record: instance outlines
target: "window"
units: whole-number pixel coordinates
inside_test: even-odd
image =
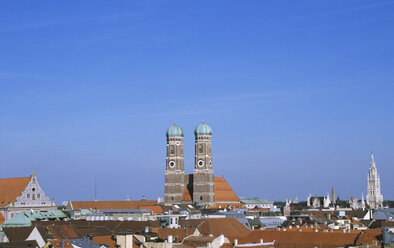
[[[39,199],[40,198],[40,194],[37,194],[37,198]]]
[[[32,195],[32,200],[35,200],[35,194]]]
[[[200,198],[201,202],[203,199],[203,197],[201,195]]]
[[[171,146],[170,149],[170,154],[173,155],[175,154],[175,150],[174,146]]]
[[[30,194],[27,194],[27,198],[30,198]]]
[[[199,153],[203,153],[203,145],[201,143],[199,146]]]

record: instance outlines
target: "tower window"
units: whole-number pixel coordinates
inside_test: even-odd
[[[175,151],[174,146],[171,146],[170,149],[170,154],[173,155],[175,154]]]
[[[199,152],[200,154],[203,153],[203,146],[201,143],[199,146]]]

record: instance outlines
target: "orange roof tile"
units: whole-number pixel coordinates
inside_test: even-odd
[[[224,177],[214,177],[214,186],[215,198],[215,202],[240,202],[240,200],[233,190],[227,182]]]
[[[138,209],[139,206],[152,206],[157,205],[156,201],[148,200],[142,200],[140,201],[73,201],[71,202],[73,210],[74,209]]]
[[[68,239],[56,239],[54,240],[50,240],[49,242],[51,243],[52,247],[57,248],[62,248],[61,242],[63,241],[64,243],[64,247],[68,247],[72,248],[74,247]]]
[[[211,234],[216,237],[222,234],[230,240],[237,238],[244,237],[250,234],[251,230],[250,230],[235,218],[211,218],[207,219],[198,226],[197,227],[198,231],[203,235],[207,236]]]
[[[192,201],[192,198],[190,193],[187,187],[186,186],[183,194],[182,201]]]
[[[280,244],[310,244],[333,245],[337,246],[340,245],[353,244],[360,231],[358,232],[345,233],[341,232],[321,232],[323,231],[315,232],[282,231],[266,230],[254,230],[248,235],[239,239],[239,244],[255,243],[259,243],[261,238],[266,242],[270,242],[274,241],[274,240]],[[377,241],[377,236],[373,234],[365,234],[365,239],[370,245],[372,242],[374,236]],[[361,234],[360,238],[364,235],[364,234]],[[361,244],[360,240],[358,243]]]
[[[224,177],[214,177],[214,186],[215,202],[220,203],[220,202],[225,203],[238,203],[241,201],[227,182]],[[192,195],[187,187],[186,186],[182,197],[182,201],[192,201]],[[230,204],[222,204],[221,203],[222,207],[224,207]],[[243,206],[240,204],[235,206],[240,207]]]
[[[161,214],[163,211],[161,207],[162,206],[156,205],[146,205],[148,206],[143,205],[139,205],[137,209],[148,209],[150,210],[152,214]]]
[[[111,237],[113,236],[96,236],[92,238],[92,241],[100,245],[105,245],[109,247],[110,248],[116,248],[116,240]]]
[[[2,213],[0,213],[0,224],[4,223],[5,219]]]
[[[22,177],[18,178],[10,178],[0,179],[0,207],[3,207],[8,205],[10,201],[15,202],[16,198],[21,195],[21,194],[25,189],[30,181],[30,177]]]
[[[173,238],[174,243],[177,243],[182,241],[185,237],[194,233],[195,229],[193,228],[152,228],[152,232],[157,233],[160,238],[164,240],[168,240],[168,236],[172,234]]]

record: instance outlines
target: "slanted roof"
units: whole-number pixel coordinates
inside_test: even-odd
[[[200,233],[204,236],[208,236],[211,234],[216,237],[222,234],[230,240],[246,236],[252,231],[250,230],[235,218],[209,218],[200,224],[197,228]]]
[[[68,217],[60,210],[27,210],[29,211],[24,211],[19,213],[10,219],[3,223],[3,226],[30,226],[32,222],[32,221],[41,220],[60,220]]]
[[[10,178],[0,179],[0,207],[3,207],[9,205],[10,201],[15,202],[17,197],[19,197],[25,189],[30,181],[30,177],[21,177],[19,178]]]
[[[27,239],[31,233],[34,227],[32,226],[28,226],[24,227],[2,227],[3,231],[6,235],[9,241],[12,242],[16,242],[23,241]]]
[[[156,205],[142,205],[138,206],[138,209],[144,209],[151,210],[149,211],[153,214],[161,214],[163,211],[161,207],[162,206]]]
[[[100,245],[104,245],[110,248],[116,248],[116,240],[111,236],[113,235],[108,235],[110,236],[96,236],[92,238],[93,242],[94,242]]]
[[[29,248],[39,248],[39,245],[38,245],[36,240],[28,240],[30,241],[26,241],[10,242],[4,242],[0,243],[0,248],[20,248],[24,247]]]
[[[51,243],[52,247],[57,248],[73,248],[75,247],[71,244],[70,240],[66,239],[56,239],[54,240],[50,240],[49,242]],[[63,245],[62,243],[63,241]]]
[[[240,200],[233,190],[227,182],[224,177],[214,177],[214,186],[215,198],[215,202],[240,202]]]
[[[271,204],[273,203],[265,199],[261,198],[243,198],[239,200],[242,202],[240,203],[247,204]]]
[[[372,240],[378,240],[376,235],[372,234],[365,234],[361,231],[357,232],[346,233],[338,232],[320,232],[287,231],[259,230],[254,230],[248,235],[239,239],[239,244],[255,243],[259,243],[262,238],[266,242],[271,242],[275,240],[280,246],[293,245],[307,244],[312,246],[313,245],[317,246],[322,245],[322,247],[332,247],[348,245],[353,245],[357,237],[363,240],[362,242],[357,242],[357,244],[361,244],[363,242],[372,243]]]
[[[100,245],[92,241],[88,238],[86,237],[82,237],[84,238],[76,239],[70,239],[71,244],[75,245],[74,246],[86,248],[100,248]],[[63,248],[67,248],[66,246]]]
[[[191,228],[152,228],[152,232],[157,233],[157,234],[160,238],[164,240],[168,240],[168,236],[172,235],[173,237],[173,242],[176,243],[180,243],[186,236],[191,235],[194,233],[195,229]]]
[[[190,193],[187,187],[186,186],[182,197],[182,201],[192,201],[192,198]]]
[[[150,200],[143,200],[139,201],[75,201],[69,202],[72,204],[69,204],[68,208],[77,209],[138,209],[140,205],[141,206],[157,205],[156,201]]]
[[[240,200],[228,183],[225,179],[224,177],[214,177],[214,187],[215,201],[218,206],[222,203],[221,206],[224,205],[231,205],[236,204],[236,207],[241,207]],[[188,188],[187,186],[183,192],[182,201],[192,201],[192,194]],[[193,180],[190,178],[194,176],[191,174],[188,175],[190,176],[185,178],[189,181],[186,183],[188,183]]]

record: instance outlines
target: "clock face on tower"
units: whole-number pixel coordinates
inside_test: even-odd
[[[201,167],[205,166],[204,165],[204,161],[203,160],[199,160],[198,162],[198,166]]]
[[[169,167],[172,168],[174,168],[176,164],[175,161],[170,161],[169,163]]]

